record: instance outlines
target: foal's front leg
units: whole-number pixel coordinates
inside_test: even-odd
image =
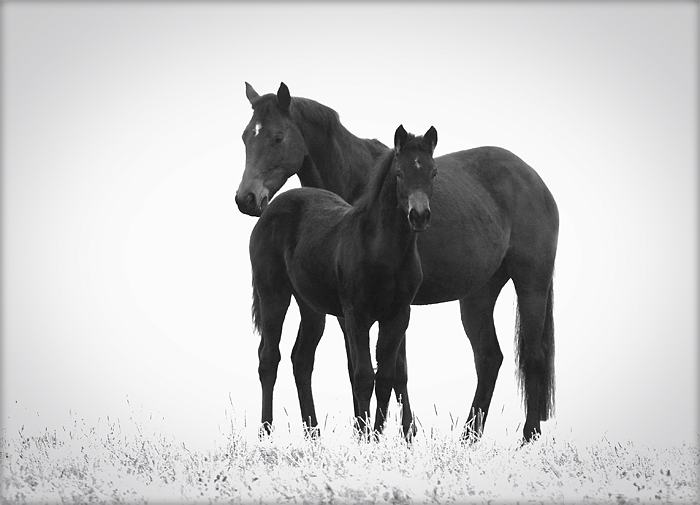
[[[376,352],[377,362],[376,385],[375,389],[377,401],[377,408],[375,420],[375,428],[376,432],[382,432],[386,419],[392,387],[394,388],[398,399],[402,401],[402,425],[405,438],[410,438],[412,434],[412,415],[407,390],[407,376],[405,360],[405,334],[410,318],[410,306],[406,306],[393,320],[379,321],[379,333]],[[401,358],[401,369],[399,370],[399,358]]]
[[[345,320],[339,316],[337,319],[343,333],[346,352],[351,391],[354,391],[353,385],[354,377],[354,370],[353,370],[350,345],[345,325]],[[356,399],[353,393],[353,412],[356,417],[360,415],[359,411],[359,407]]]
[[[371,397],[374,389],[374,382],[375,376],[372,364],[369,343],[369,330],[374,321],[360,311],[356,311],[352,306],[344,307],[345,330],[353,372],[352,384],[355,401],[357,406],[355,427],[361,433],[366,433],[369,428],[369,410]]]

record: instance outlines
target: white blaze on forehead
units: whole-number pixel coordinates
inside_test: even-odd
[[[255,127],[254,126],[255,130],[254,136],[257,136],[262,128],[262,124],[260,122],[256,122]]]
[[[415,158],[415,167],[418,171],[421,167],[421,165],[418,159],[419,158]]]

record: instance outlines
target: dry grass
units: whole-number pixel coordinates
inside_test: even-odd
[[[522,448],[515,442],[509,445],[485,439],[475,444],[461,445],[456,429],[443,434],[435,430],[420,430],[417,439],[409,446],[398,435],[398,423],[396,419],[376,444],[358,441],[347,426],[326,431],[320,440],[310,441],[284,432],[260,442],[232,426],[215,449],[192,451],[172,438],[142,435],[144,427],[132,421],[128,435],[118,422],[109,422],[101,430],[76,421],[70,428],[34,436],[5,434],[1,441],[2,474],[1,503],[362,503],[509,503],[520,502],[551,503],[698,503],[698,446],[685,445],[658,450],[644,446],[612,444],[604,440],[592,446],[580,446],[574,441],[546,435]]]

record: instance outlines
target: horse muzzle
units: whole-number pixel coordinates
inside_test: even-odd
[[[422,194],[416,196],[410,195],[408,203],[408,220],[412,229],[417,232],[424,231],[428,226],[430,219],[430,207],[427,195]]]
[[[252,216],[259,217],[267,206],[269,202],[269,194],[266,188],[263,187],[259,193],[252,191],[243,192],[239,189],[235,196],[235,200],[240,212]]]

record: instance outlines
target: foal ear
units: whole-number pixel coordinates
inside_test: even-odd
[[[277,93],[278,105],[283,110],[288,110],[291,102],[291,98],[289,90],[287,86],[282,82],[281,83]]]
[[[248,82],[245,82],[246,90],[246,95],[252,106],[256,100],[260,97],[259,95]]]
[[[397,129],[395,133],[394,140],[394,145],[396,154],[399,154],[401,149],[406,141],[408,136],[408,135],[402,124]]]
[[[432,154],[436,146],[437,142],[437,131],[432,125],[429,130],[424,134],[423,139],[429,146]]]

